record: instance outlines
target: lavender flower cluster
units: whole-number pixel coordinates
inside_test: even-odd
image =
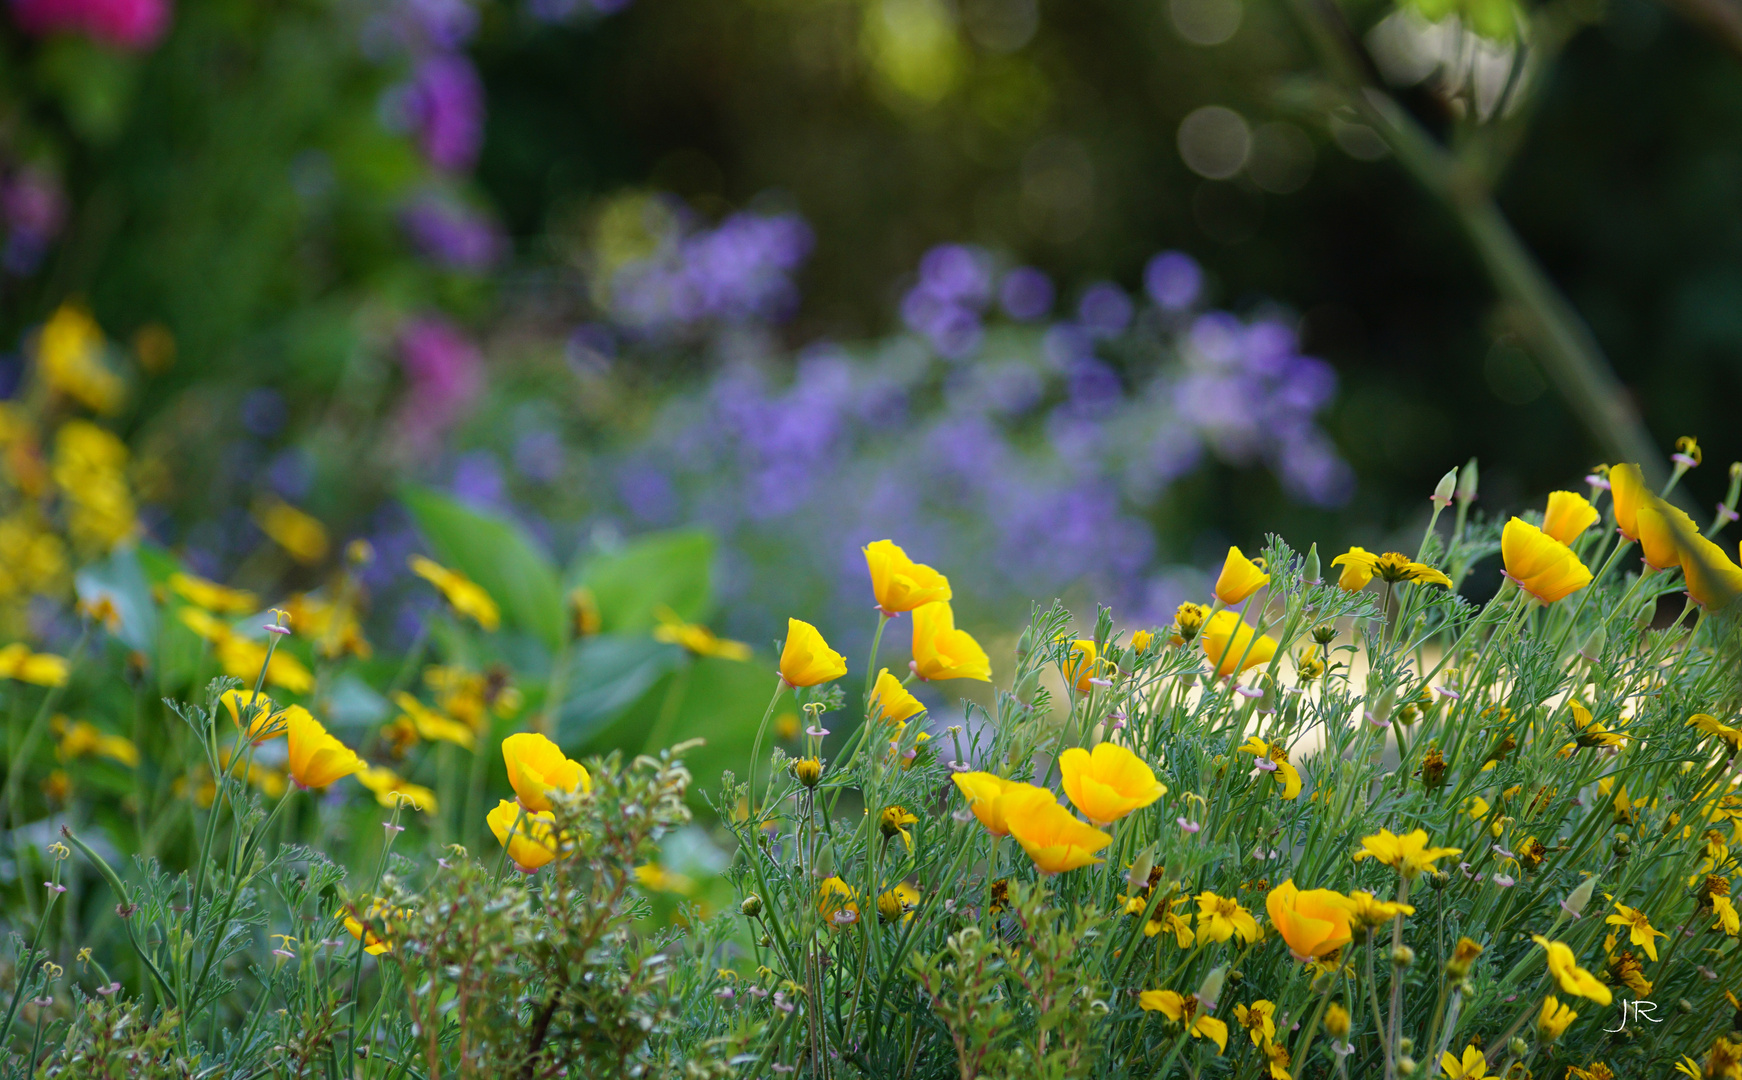
[[[779,322],[791,314],[799,298],[793,276],[809,255],[815,239],[808,225],[795,214],[735,213],[713,228],[698,227],[686,212],[671,215],[670,226],[655,238],[652,252],[615,268],[610,285],[611,319],[637,338],[656,340],[683,339],[722,326]]]

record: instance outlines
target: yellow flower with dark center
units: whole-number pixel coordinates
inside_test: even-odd
[[[1272,1001],[1262,999],[1253,1002],[1250,1007],[1239,1003],[1233,1008],[1237,1023],[1247,1032],[1254,1046],[1261,1047],[1274,1040],[1276,1033],[1275,1015],[1276,1007]]]
[[[1568,702],[1568,725],[1575,738],[1576,745],[1580,747],[1611,747],[1623,745],[1626,737],[1619,733],[1610,731],[1602,724],[1594,721],[1592,714],[1585,706],[1578,702]]]
[[[1644,977],[1642,961],[1630,950],[1616,948],[1616,935],[1612,932],[1605,938],[1604,947],[1607,958],[1605,981],[1614,985],[1627,986],[1639,1000],[1651,997],[1654,988],[1653,983]]]
[[[1571,491],[1555,491],[1549,495],[1542,528],[1544,532],[1563,544],[1571,545],[1584,531],[1599,520],[1600,514],[1584,496]]]
[[[1742,570],[1723,549],[1704,536],[1695,533],[1685,537],[1686,544],[1680,553],[1685,586],[1690,597],[1704,608],[1712,612],[1726,607],[1742,594]]]
[[[1286,800],[1293,800],[1299,796],[1302,788],[1302,777],[1296,768],[1289,762],[1286,748],[1280,743],[1269,743],[1257,736],[1249,736],[1245,744],[1237,748],[1237,752],[1253,754],[1263,762],[1267,762],[1274,766],[1274,770],[1268,770],[1276,783],[1282,787],[1281,797]]]
[[[1216,613],[1207,620],[1201,634],[1202,646],[1205,655],[1215,667],[1216,677],[1226,678],[1255,666],[1269,663],[1276,653],[1277,641],[1268,635],[1257,635],[1256,628],[1247,623],[1234,611],[1224,610]]]
[[[1266,907],[1270,920],[1296,960],[1303,962],[1335,953],[1352,941],[1351,902],[1343,895],[1331,890],[1299,890],[1290,878],[1268,893]]]
[[[471,619],[487,632],[494,632],[500,627],[500,611],[496,602],[487,591],[457,571],[449,569],[421,555],[412,555],[407,562],[411,570],[437,588],[454,611]]]
[[[894,922],[898,919],[904,922],[911,920],[922,896],[918,890],[904,882],[899,882],[878,896],[877,907],[880,921],[884,923]]]
[[[1578,1015],[1575,1011],[1559,1002],[1554,996],[1550,995],[1545,997],[1536,1021],[1536,1029],[1540,1040],[1546,1045],[1557,1041]]]
[[[299,786],[306,789],[327,787],[337,780],[360,771],[365,764],[356,754],[331,734],[305,709],[285,709],[284,720],[288,741],[288,770]]]
[[[1225,898],[1206,890],[1197,896],[1197,934],[1200,940],[1222,943],[1236,935],[1249,944],[1258,941],[1261,932],[1254,917],[1233,898]]]
[[[839,876],[831,876],[819,884],[818,911],[826,925],[833,929],[840,930],[857,922],[859,915],[856,892]]]
[[[1183,645],[1195,639],[1201,631],[1205,622],[1210,616],[1210,606],[1185,601],[1177,607],[1173,630],[1174,645]]]
[[[1725,1080],[1742,1080],[1742,1043],[1734,1042],[1723,1036],[1717,1036],[1704,1064],[1705,1072],[1708,1077],[1721,1078]]]
[[[907,826],[917,823],[918,817],[899,805],[894,805],[884,808],[879,817],[879,828],[885,839],[892,839],[898,835],[910,852],[913,847],[913,842]]]
[[[1104,826],[1157,801],[1168,789],[1156,779],[1151,767],[1127,748],[1104,741],[1091,750],[1074,747],[1065,750],[1058,758],[1063,788],[1073,805],[1095,824]]]
[[[737,661],[748,661],[752,655],[751,647],[747,643],[721,638],[706,626],[686,622],[668,607],[661,605],[655,612],[658,623],[651,635],[659,641],[680,646],[694,655]]]
[[[1291,1060],[1290,1052],[1279,1043],[1272,1042],[1263,1045],[1260,1050],[1265,1058],[1271,1080],[1293,1080],[1290,1070]]]
[[[1140,1007],[1146,1011],[1159,1011],[1170,1020],[1183,1026],[1193,1038],[1208,1038],[1216,1044],[1218,1057],[1225,1051],[1228,1031],[1226,1023],[1209,1015],[1203,1010],[1195,994],[1182,995],[1172,990],[1142,991],[1139,998]]]
[[[1566,1080],[1615,1080],[1615,1075],[1605,1064],[1598,1062],[1584,1068],[1569,1065]]]
[[[847,673],[847,665],[844,657],[830,647],[816,627],[805,621],[789,618],[788,629],[779,664],[779,673],[788,686],[796,688],[813,686],[836,680]]]
[[[1522,519],[1513,516],[1502,531],[1502,557],[1506,576],[1542,603],[1551,604],[1589,585],[1592,575],[1571,549]]]
[[[1449,1051],[1442,1054],[1441,1068],[1448,1080],[1484,1080],[1489,1077],[1485,1054],[1473,1044],[1465,1048],[1461,1057],[1455,1056]]]
[[[1683,551],[1691,544],[1691,537],[1698,535],[1698,527],[1687,514],[1672,504],[1652,496],[1645,500],[1636,510],[1636,526],[1643,559],[1647,565],[1656,570],[1666,570],[1680,565]]]
[[[1013,800],[1006,796],[1002,808],[1010,835],[1016,839],[1042,874],[1056,874],[1103,862],[1093,854],[1111,843],[1111,836],[1081,821],[1053,799],[1048,792],[1047,798],[1019,797]]]
[[[554,814],[548,811],[533,812],[513,801],[502,800],[487,814],[486,822],[492,833],[506,849],[508,858],[522,874],[530,874],[557,858],[560,848]]]
[[[1638,509],[1654,496],[1645,483],[1640,467],[1636,464],[1623,464],[1613,465],[1607,472],[1617,529],[1628,540],[1638,540],[1638,528],[1636,520]]]
[[[1363,891],[1352,891],[1347,895],[1351,905],[1351,924],[1359,928],[1370,928],[1386,924],[1401,916],[1415,914],[1414,907],[1406,903],[1381,901],[1371,893]]]
[[[1549,852],[1546,846],[1536,837],[1529,837],[1521,844],[1518,853],[1519,862],[1524,869],[1533,871],[1539,868],[1546,859]]]
[[[902,724],[921,712],[925,711],[926,706],[906,689],[899,680],[886,669],[881,669],[873,686],[869,710],[870,716],[879,717],[887,724]]]
[[[1653,962],[1657,961],[1656,937],[1669,937],[1666,932],[1660,931],[1652,927],[1647,916],[1643,911],[1616,902],[1614,912],[1606,917],[1604,923],[1628,928],[1630,943],[1643,948]]]
[[[1236,547],[1230,547],[1213,591],[1222,604],[1231,607],[1241,604],[1260,589],[1268,584],[1270,579],[1261,562],[1249,559]]]
[[[55,655],[34,653],[23,643],[13,643],[0,649],[0,677],[39,686],[52,687],[65,686],[70,675],[70,664],[63,658]]]
[[[1149,651],[1153,645],[1155,634],[1152,630],[1139,630],[1134,633],[1131,639],[1131,648],[1133,652],[1140,655]]]
[[[297,562],[307,565],[318,563],[327,555],[330,543],[325,527],[318,519],[291,505],[275,498],[265,498],[254,507],[253,516],[256,523],[264,533]]]
[[[1349,551],[1332,560],[1332,566],[1342,565],[1345,569],[1338,585],[1348,591],[1355,591],[1363,587],[1375,576],[1389,584],[1408,583],[1412,582],[1450,586],[1452,582],[1445,574],[1429,565],[1418,562],[1401,553],[1393,552],[1375,555],[1359,547],[1352,547]]]
[[[1606,986],[1588,971],[1578,965],[1575,955],[1568,945],[1535,934],[1531,939],[1547,951],[1547,964],[1549,972],[1564,992],[1589,999],[1605,1007],[1612,1002],[1612,993]]]
[[[987,654],[970,634],[955,627],[953,613],[949,603],[940,601],[923,605],[914,609],[912,650],[915,672],[923,679],[930,681],[961,678],[989,682],[991,677],[991,666]]]
[[[199,577],[178,571],[172,574],[168,580],[169,587],[184,599],[198,607],[219,614],[246,615],[260,610],[256,596],[249,592],[224,586]]]
[[[801,784],[807,788],[814,789],[820,781],[824,768],[820,759],[812,757],[795,760],[792,764],[792,772]]]
[[[1325,672],[1326,666],[1321,656],[1320,648],[1315,645],[1304,646],[1297,657],[1296,666],[1299,681],[1303,684],[1311,683]]]
[[[867,545],[864,549],[875,599],[884,615],[891,616],[910,611],[927,604],[953,599],[948,578],[929,566],[913,562],[901,547],[888,540],[880,540]]]
[[[1093,688],[1092,681],[1099,673],[1100,662],[1096,642],[1090,639],[1079,639],[1073,641],[1063,663],[1063,674],[1065,682],[1071,685],[1079,694],[1088,694]]]
[[[232,688],[220,695],[220,702],[245,739],[256,744],[284,734],[284,714],[276,709],[271,699],[263,693],[256,695],[255,691]]]
[[[1433,864],[1440,858],[1455,856],[1461,853],[1461,849],[1430,846],[1425,830],[1417,829],[1400,836],[1383,827],[1379,833],[1362,839],[1363,850],[1355,853],[1352,859],[1359,861],[1370,857],[1397,870],[1406,878],[1413,878],[1423,871],[1433,872],[1436,868]]]
[[[583,765],[568,758],[554,742],[542,734],[522,732],[513,734],[504,739],[501,746],[508,778],[521,805],[534,812],[551,810],[550,793],[591,792],[591,777]]]
[[[409,782],[390,769],[383,767],[366,767],[356,774],[360,784],[376,796],[378,804],[387,808],[405,805],[424,813],[433,815],[438,809],[437,797],[433,791],[427,787]]]
[[[1708,714],[1694,714],[1688,721],[1687,726],[1691,726],[1705,734],[1719,738],[1729,745],[1733,750],[1742,749],[1742,728],[1733,727],[1720,721]]]

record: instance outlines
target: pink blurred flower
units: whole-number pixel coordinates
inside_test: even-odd
[[[482,357],[477,348],[453,323],[438,315],[422,315],[407,322],[401,329],[398,342],[399,359],[409,386],[401,408],[401,426],[410,440],[419,445],[427,445],[459,419],[476,396],[481,380]]]
[[[148,49],[156,44],[168,29],[171,16],[169,0],[13,0],[14,19],[24,32],[39,35],[68,32],[82,34],[104,44],[131,51]]]

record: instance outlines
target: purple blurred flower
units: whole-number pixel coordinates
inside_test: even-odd
[[[1019,267],[1006,274],[1000,287],[1000,304],[1008,316],[1019,321],[1032,321],[1045,317],[1051,310],[1055,297],[1054,287],[1046,274],[1032,267]]]
[[[19,169],[0,183],[0,217],[7,233],[3,259],[5,269],[21,276],[35,271],[48,246],[61,230],[66,215],[66,202],[60,186],[51,175],[37,168],[27,166]]]
[[[1202,287],[1202,271],[1198,263],[1188,255],[1177,251],[1167,251],[1153,257],[1145,267],[1144,278],[1145,290],[1157,305],[1167,311],[1176,312],[1188,309],[1198,300]]]
[[[425,315],[408,321],[399,332],[398,356],[409,386],[400,410],[400,425],[417,446],[426,446],[458,420],[476,396],[481,382],[482,355],[455,325],[439,315]]]
[[[258,387],[245,394],[240,405],[240,414],[244,427],[252,434],[263,439],[271,438],[281,430],[286,420],[288,411],[282,395],[276,390],[269,387]]]
[[[1081,325],[1093,337],[1111,337],[1123,333],[1130,324],[1134,310],[1131,300],[1118,286],[1108,282],[1100,282],[1088,288],[1079,301],[1078,318]]]
[[[965,359],[978,351],[983,339],[982,315],[991,298],[992,286],[989,257],[981,250],[963,245],[947,244],[931,248],[921,259],[918,281],[904,297],[901,306],[903,320],[910,330],[926,338],[938,355],[954,360]]]
[[[513,457],[516,469],[528,478],[540,483],[552,483],[560,476],[564,458],[563,444],[560,437],[556,432],[546,429],[535,429],[521,436],[514,446]]]
[[[459,501],[483,509],[499,509],[506,505],[506,484],[501,468],[494,456],[485,451],[475,451],[460,456],[455,462],[449,489]]]
[[[642,333],[657,336],[688,332],[704,324],[776,321],[789,316],[798,299],[792,275],[807,259],[815,239],[807,224],[796,215],[733,214],[714,229],[693,232],[661,254],[620,267],[612,284],[612,307],[618,321]]]
[[[397,100],[403,121],[416,137],[425,156],[439,169],[457,172],[472,168],[482,144],[485,110],[482,84],[470,60],[458,54],[438,54],[425,57],[418,65],[409,84],[401,88]]]
[[[487,270],[502,257],[506,241],[489,219],[456,201],[431,193],[415,199],[400,215],[401,226],[418,252],[440,267],[476,273]]]

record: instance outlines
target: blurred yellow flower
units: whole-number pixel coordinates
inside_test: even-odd
[[[801,620],[789,618],[787,634],[779,663],[779,673],[788,686],[796,688],[813,686],[832,681],[846,675],[848,668],[844,657],[830,647],[815,626]]]
[[[1173,1021],[1182,1025],[1192,1037],[1208,1038],[1216,1044],[1219,1057],[1226,1049],[1228,1029],[1226,1023],[1201,1011],[1201,1005],[1195,994],[1183,995],[1171,990],[1142,991],[1139,998],[1140,1007],[1146,1011],[1159,1011]]]
[[[1103,741],[1091,750],[1074,747],[1064,750],[1058,757],[1063,789],[1077,809],[1096,825],[1105,826],[1153,803],[1167,792],[1166,786],[1157,781],[1151,767],[1126,747]]]
[[[313,640],[317,654],[332,660],[348,654],[367,661],[373,654],[372,646],[365,637],[353,603],[336,602],[316,594],[303,593],[294,595],[284,603],[283,609],[288,617],[287,623]]]
[[[1047,794],[1047,798],[1019,798],[1006,802],[1003,808],[1009,830],[1042,874],[1056,874],[1103,862],[1093,854],[1111,843],[1111,836],[1081,821]]]
[[[1203,651],[1215,668],[1216,677],[1226,678],[1255,666],[1268,663],[1276,653],[1277,641],[1268,635],[1257,635],[1256,629],[1242,619],[1237,612],[1222,610],[1209,618],[1201,634]]]
[[[1351,905],[1346,897],[1329,889],[1300,891],[1290,879],[1268,892],[1266,903],[1267,914],[1297,961],[1324,957],[1349,944],[1352,939],[1350,916]]]
[[[1091,680],[1097,676],[1100,662],[1096,643],[1090,639],[1079,639],[1072,642],[1063,664],[1063,674],[1065,681],[1081,694],[1089,693],[1093,687]]]
[[[1638,464],[1616,464],[1609,469],[1608,476],[1614,514],[1618,529],[1629,540],[1638,540],[1636,516],[1639,508],[1654,496],[1646,485]]]
[[[667,892],[687,895],[695,889],[695,881],[686,875],[670,871],[656,863],[649,863],[634,868],[634,874],[637,881],[644,889],[655,892]]]
[[[0,677],[40,686],[51,687],[65,686],[69,678],[70,666],[67,660],[57,655],[32,653],[26,644],[16,642],[0,648]]]
[[[685,622],[668,607],[661,605],[655,612],[658,623],[651,635],[658,641],[679,645],[694,655],[746,662],[752,655],[751,647],[747,643],[721,638],[706,626]]]
[[[414,573],[428,581],[439,590],[456,613],[469,617],[487,632],[494,632],[500,627],[500,611],[494,599],[481,587],[459,572],[447,568],[421,555],[412,555],[407,562]]]
[[[1213,591],[1222,604],[1232,607],[1241,603],[1269,583],[1270,579],[1260,562],[1247,558],[1238,547],[1230,546]]]
[[[225,626],[219,636],[213,639],[214,653],[225,674],[251,684],[265,664],[267,684],[297,694],[308,693],[314,686],[313,674],[299,659],[282,647],[270,650],[266,644],[229,631]],[[183,608],[183,617],[192,614],[203,614],[195,609]]]
[[[559,844],[555,831],[555,816],[547,811],[533,812],[510,800],[500,800],[497,807],[487,814],[486,822],[492,833],[506,849],[508,858],[522,874],[531,874],[557,857]]]
[[[1610,989],[1589,972],[1578,965],[1574,954],[1568,945],[1534,934],[1531,939],[1546,950],[1548,970],[1564,992],[1587,998],[1604,1006],[1611,1004],[1612,996]]]
[[[1542,603],[1551,604],[1588,585],[1593,576],[1570,548],[1517,516],[1509,520],[1502,533],[1502,553],[1505,575]]]
[[[276,709],[271,699],[263,693],[257,694],[252,690],[232,688],[220,695],[220,703],[230,715],[233,722],[246,740],[257,744],[285,733],[284,714]]]
[[[954,773],[951,778],[968,802],[969,808],[983,827],[993,836],[1001,837],[1011,834],[1005,813],[1022,799],[1043,798],[1056,801],[1048,789],[999,777],[989,772]]]
[[[98,413],[111,414],[119,407],[124,389],[124,382],[104,361],[105,341],[101,330],[83,305],[65,301],[44,324],[36,340],[35,355],[38,370],[50,389],[71,398]]]
[[[1547,995],[1544,1000],[1536,1021],[1536,1029],[1540,1040],[1546,1045],[1557,1041],[1578,1015],[1574,1010],[1558,1001],[1553,995]]]
[[[409,782],[391,769],[371,766],[363,769],[356,774],[360,784],[375,795],[379,805],[389,808],[408,804],[414,809],[427,814],[435,814],[439,808],[435,792],[424,786]]]
[[[869,712],[871,716],[881,718],[886,724],[903,724],[912,717],[926,710],[924,704],[907,690],[887,669],[881,669],[871,692]]]
[[[105,552],[136,535],[138,528],[134,500],[124,472],[128,456],[127,447],[114,434],[85,420],[73,420],[63,424],[56,434],[52,477],[66,497],[68,531],[77,547]]]
[[[1212,942],[1224,942],[1236,935],[1249,944],[1257,941],[1261,933],[1255,918],[1232,897],[1223,897],[1213,892],[1205,891],[1197,896],[1197,935],[1200,940]]]
[[[1599,520],[1600,514],[1584,496],[1571,491],[1556,491],[1549,494],[1542,528],[1545,533],[1564,544],[1571,545],[1577,537]]]
[[[856,892],[839,876],[832,876],[820,883],[819,890],[818,910],[824,921],[832,929],[841,930],[857,922],[859,915]]]
[[[1354,862],[1371,857],[1397,870],[1406,878],[1413,878],[1423,871],[1432,872],[1438,859],[1461,854],[1461,849],[1430,846],[1425,830],[1417,829],[1400,836],[1383,827],[1379,833],[1362,839],[1363,849],[1353,854]]]
[[[380,926],[385,931],[388,912],[385,906],[376,901],[367,914],[368,927],[348,905],[335,913],[335,917],[342,920],[345,930],[355,939],[364,942],[364,951],[369,955],[376,956],[392,951],[391,941],[378,935],[373,927]]]
[[[247,615],[260,610],[257,599],[253,593],[227,587],[193,575],[178,571],[169,576],[168,583],[172,590],[189,602],[208,611],[221,614]]]
[[[129,767],[137,766],[139,759],[138,747],[131,739],[103,731],[87,720],[69,721],[65,716],[56,716],[51,723],[58,739],[56,750],[58,757],[64,761],[91,755],[106,757]]]
[[[257,502],[253,512],[254,520],[264,533],[297,562],[307,565],[316,564],[326,557],[330,544],[325,526],[316,518],[279,499],[267,497]]]
[[[913,645],[914,669],[920,678],[932,681],[961,678],[990,682],[991,668],[988,656],[973,637],[965,631],[956,629],[952,610],[948,602],[936,602],[913,609]]]
[[[1687,592],[1694,601],[1709,611],[1725,608],[1742,594],[1742,570],[1720,546],[1703,536],[1695,533],[1686,538],[1688,542],[1681,552],[1681,561]]]
[[[1645,499],[1636,511],[1636,526],[1644,562],[1655,570],[1666,570],[1680,565],[1683,550],[1698,533],[1698,527],[1686,513],[1668,502],[1652,496]]]
[[[552,810],[549,794],[552,790],[566,793],[591,791],[591,777],[583,765],[568,758],[555,743],[542,734],[522,732],[510,735],[503,740],[501,747],[509,780],[521,805],[535,812]]]
[[[327,731],[322,724],[305,710],[299,709],[294,711],[287,709],[285,713],[285,725],[288,738],[288,772],[303,789],[323,788],[364,768],[364,763],[355,753]]]
[[[930,603],[952,599],[952,591],[947,578],[932,567],[912,561],[901,547],[889,540],[879,540],[863,548],[871,578],[873,592],[878,606],[885,616],[892,617]]]

